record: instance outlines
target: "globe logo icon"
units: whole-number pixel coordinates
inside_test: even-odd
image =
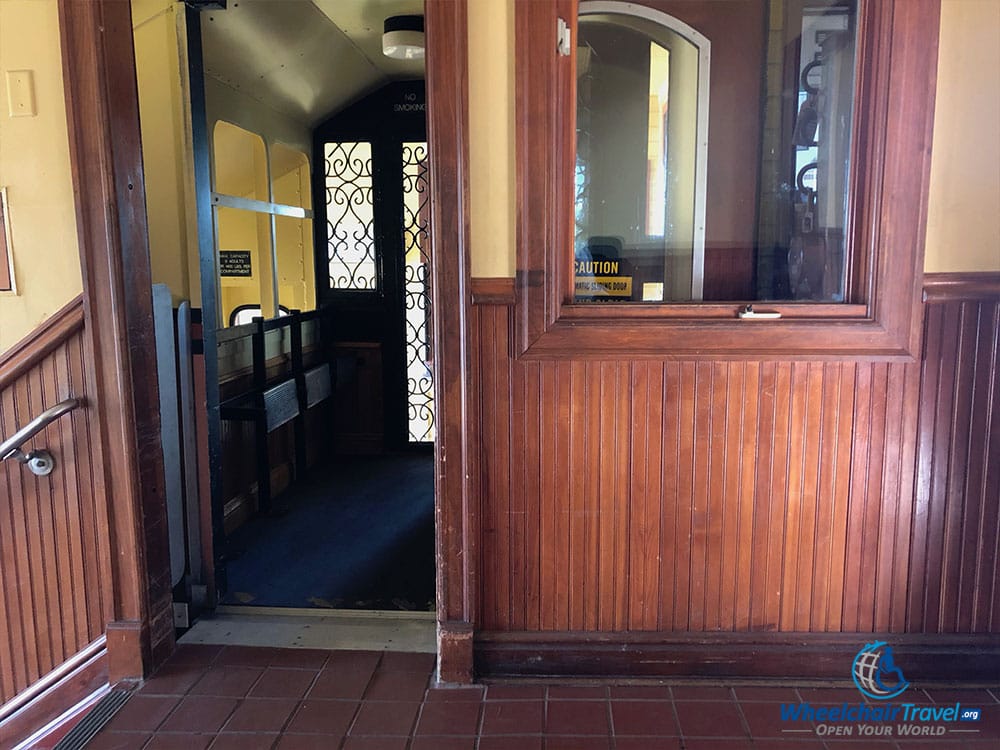
[[[866,645],[856,654],[852,667],[852,677],[860,692],[870,698],[877,700],[887,700],[902,694],[909,686],[900,668],[895,664],[892,648],[885,642],[877,641]]]

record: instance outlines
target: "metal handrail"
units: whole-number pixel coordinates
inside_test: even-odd
[[[51,423],[82,405],[82,399],[69,398],[47,409],[33,419],[9,438],[0,443],[0,461],[14,459],[21,463],[28,464],[30,470],[37,475],[43,476],[49,474],[54,467],[54,459],[47,450],[34,450],[26,454],[21,449],[24,444],[46,428]]]

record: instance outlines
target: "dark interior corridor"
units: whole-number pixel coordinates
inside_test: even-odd
[[[315,469],[306,481],[296,484],[275,500],[273,513],[257,516],[230,535],[227,541],[228,591],[224,603],[282,607],[355,609],[434,610],[433,456],[407,454],[334,460]]]

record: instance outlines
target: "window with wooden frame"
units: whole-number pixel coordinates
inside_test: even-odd
[[[925,217],[936,72],[939,0],[645,0],[627,3],[566,0],[516,0],[517,147],[519,214],[517,261],[517,353],[529,357],[593,356],[909,358],[917,352]],[[629,87],[635,89],[635,112],[618,101]],[[703,75],[687,84],[677,78],[686,67]],[[599,189],[591,181],[602,177],[611,181]]]

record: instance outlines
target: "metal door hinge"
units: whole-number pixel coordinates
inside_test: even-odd
[[[189,612],[187,603],[179,602],[173,602],[173,619],[175,628],[190,628],[190,623]]]
[[[570,29],[566,21],[562,18],[557,18],[557,51],[562,56],[571,56],[571,34]]]

